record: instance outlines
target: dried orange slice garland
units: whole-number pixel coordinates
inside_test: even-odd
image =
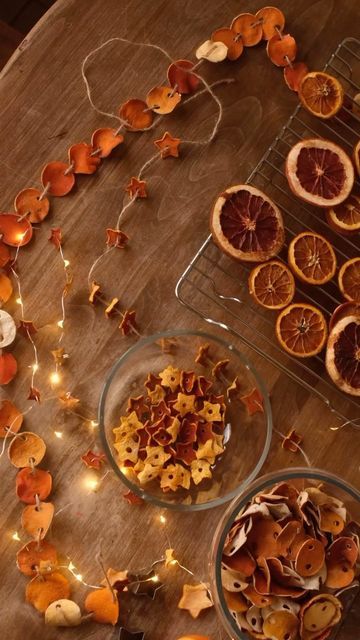
[[[265,493],[257,494],[236,516],[228,534],[223,548],[221,573],[224,602],[240,630],[252,637],[275,640],[324,640],[330,636],[334,628],[345,616],[346,595],[357,594],[359,569],[357,562],[359,554],[360,524],[351,521],[351,516],[342,501],[326,492],[322,487],[310,486],[300,491],[290,483],[282,482]]]

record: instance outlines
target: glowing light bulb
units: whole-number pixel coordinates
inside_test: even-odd
[[[21,297],[19,297],[16,299],[16,303],[21,306],[23,303]]]
[[[39,367],[38,363],[34,363],[32,366],[32,370],[34,374],[35,373],[38,371]]]
[[[54,431],[54,435],[59,439],[62,439],[63,435],[63,432],[59,431]]]
[[[27,232],[25,230],[25,232],[17,234],[17,237],[16,238],[19,243],[23,241],[25,237]]]
[[[68,266],[70,266],[70,261],[66,259],[64,259],[64,265],[66,269]]]
[[[150,579],[155,583],[159,582],[159,577],[156,575],[155,575]]]
[[[60,376],[59,372],[55,371],[51,373],[49,379],[50,379],[50,383],[55,386],[59,384],[61,380],[61,376]]]
[[[75,577],[77,581],[81,582],[83,578],[81,574],[75,574],[75,576],[73,577]]]
[[[59,320],[57,323],[57,326],[61,328],[63,328],[64,324],[63,325],[64,321],[63,320]]]
[[[68,570],[73,571],[74,571],[75,567],[75,566],[72,562],[71,560],[68,565]]]
[[[95,491],[98,485],[98,480],[97,480],[94,478],[87,478],[85,481],[85,486],[89,489],[93,491]]]
[[[171,560],[170,564],[173,565],[179,564],[178,563],[178,561],[174,559],[175,560]]]
[[[16,541],[20,541],[20,538],[16,530],[12,535],[12,539]]]
[[[161,524],[165,524],[166,522],[166,518],[164,517],[166,516],[160,515],[159,519],[161,523]]]
[[[93,420],[90,421],[90,426],[94,428],[98,426],[99,424],[99,423]]]

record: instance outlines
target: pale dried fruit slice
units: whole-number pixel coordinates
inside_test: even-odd
[[[354,315],[343,318],[337,322],[331,331],[327,344],[326,357],[326,367],[329,375],[335,384],[346,393],[356,396],[360,396],[360,316]]]
[[[307,202],[320,207],[331,207],[336,206],[348,198],[352,189],[354,181],[354,170],[351,160],[341,148],[333,142],[318,138],[299,141],[294,145],[288,154],[285,165],[285,171],[289,186],[295,195]]]
[[[295,291],[295,283],[293,275],[287,265],[277,260],[273,260],[256,266],[250,273],[248,283],[250,293],[256,302],[262,306],[269,309],[281,309],[289,305],[293,298]]]
[[[312,305],[303,303],[291,304],[279,314],[276,323],[276,335],[281,346],[291,355],[302,358],[318,355],[325,345],[327,337],[327,328],[326,321],[321,311]]]
[[[236,32],[229,28],[220,28],[213,32],[211,38],[212,42],[221,42],[227,46],[227,58],[232,61],[238,59],[241,55],[243,51],[244,47],[242,40]]]
[[[324,119],[332,118],[342,107],[344,96],[344,91],[340,82],[334,77],[324,72],[314,71],[305,75],[301,83],[298,94],[303,105],[309,112],[318,117]]]
[[[342,265],[339,271],[338,280],[339,288],[344,298],[350,301],[360,302],[360,256],[349,260]]]
[[[206,40],[203,44],[198,47],[195,54],[198,60],[205,59],[209,61],[214,63],[223,61],[227,56],[228,52],[228,48],[222,41],[218,41]]]
[[[290,266],[297,277],[302,281],[308,284],[321,285],[331,280],[335,273],[337,262],[335,253],[331,245],[323,236],[310,231],[301,233],[294,237],[289,246],[288,253],[288,261]]]
[[[211,214],[210,223],[213,239],[223,251],[235,259],[246,261],[263,262],[278,254],[284,243],[284,229],[282,215],[277,206],[262,192],[253,186],[244,184],[229,187],[217,198]]]
[[[338,322],[344,318],[351,316],[360,316],[360,304],[352,301],[348,301],[336,307],[336,308],[332,314],[329,323],[329,330],[331,331],[336,324]]]
[[[329,225],[337,232],[343,234],[352,234],[360,231],[360,197],[354,194],[350,194],[350,196],[342,203],[334,207],[329,208],[326,212],[326,218]]]

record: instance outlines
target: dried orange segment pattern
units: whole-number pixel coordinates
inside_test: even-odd
[[[48,575],[36,577],[30,582],[28,584],[26,588],[26,601],[33,605],[36,609],[42,613],[44,613],[50,604],[57,600],[69,598],[71,592],[69,580],[59,572],[54,572]]]
[[[337,264],[336,256],[331,244],[323,236],[309,231],[301,233],[293,238],[289,245],[288,254],[288,261],[290,266],[297,277],[303,282],[314,285],[321,285],[331,280],[335,273]]]
[[[23,415],[11,401],[7,400],[2,400],[0,407],[0,438],[6,437],[8,433],[15,434],[20,430],[23,420]]]
[[[74,144],[70,147],[68,152],[70,165],[72,166],[72,169],[75,174],[94,174],[101,162],[100,156],[93,154],[93,149],[91,145],[84,142]]]
[[[262,38],[263,31],[260,23],[254,15],[249,13],[243,13],[235,17],[231,24],[231,28],[234,32],[240,36],[243,44],[245,47],[253,46],[259,43]]]
[[[297,49],[296,40],[289,34],[286,35],[276,34],[269,39],[267,45],[267,54],[269,58],[276,66],[285,67],[295,60]]]
[[[146,97],[146,101],[147,105],[150,109],[156,113],[163,115],[171,113],[179,103],[181,100],[181,95],[178,91],[174,91],[172,87],[162,86],[157,86],[150,90]]]
[[[69,166],[65,163],[57,161],[53,161],[45,165],[42,171],[41,178],[42,184],[49,194],[58,197],[65,196],[71,191],[75,184],[75,177],[73,172],[69,170]]]
[[[115,148],[124,141],[124,136],[120,134],[117,134],[115,129],[111,128],[101,128],[94,131],[92,135],[91,142],[92,147],[94,152],[99,150],[98,157],[103,158],[108,157],[114,148]]]
[[[21,525],[28,535],[36,539],[42,539],[46,536],[52,521],[54,513],[54,505],[49,502],[40,502],[36,505],[29,505],[24,508],[21,518]]]
[[[354,194],[352,194],[343,202],[335,207],[329,208],[326,212],[326,218],[329,225],[337,232],[346,235],[355,233],[360,231],[360,197]]]
[[[335,115],[342,107],[344,98],[344,91],[340,82],[334,77],[324,72],[314,71],[307,74],[302,80],[298,94],[303,105],[308,111],[314,115],[323,119],[328,119]]]
[[[31,432],[22,432],[22,434],[13,439],[8,449],[8,456],[12,464],[16,467],[21,468],[29,466],[31,462],[35,467],[41,462],[46,452],[46,446],[44,440],[36,434]]]
[[[277,260],[273,260],[257,266],[250,273],[248,282],[249,288],[249,292],[256,302],[262,306],[269,309],[281,309],[290,304],[294,296],[295,290],[295,283],[294,278],[289,268],[284,264]]]
[[[284,67],[284,78],[287,85],[292,91],[298,92],[302,81],[305,76],[308,72],[308,66],[303,62],[295,62],[292,64]]]
[[[57,553],[55,547],[45,540],[38,541],[37,539],[29,542],[19,550],[16,557],[17,567],[24,575],[33,576],[37,574],[40,565],[40,561],[47,561],[54,565],[57,563]]]
[[[30,467],[26,467],[19,471],[16,477],[16,494],[21,501],[27,504],[36,504],[36,495],[41,500],[45,500],[51,492],[52,486],[52,477],[49,472],[43,470],[38,468],[33,469]]]
[[[92,591],[86,597],[84,605],[85,609],[88,613],[92,613],[92,620],[99,623],[116,625],[119,615],[119,604],[116,596],[116,592],[113,593],[108,587],[101,589]]]
[[[0,273],[0,305],[7,302],[10,298],[13,292],[13,288],[12,283],[9,277],[2,273]]]
[[[346,393],[356,396],[360,396],[360,377],[359,356],[360,334],[360,315],[354,314],[355,315],[346,316],[337,321],[330,332],[326,353],[326,368],[330,377],[339,388]]]
[[[345,299],[356,302],[360,302],[360,257],[349,260],[342,265],[339,271],[338,280],[339,288]]]
[[[29,243],[32,238],[33,230],[30,222],[26,218],[22,219],[19,215],[11,213],[0,213],[0,231],[1,241],[7,245],[14,247],[19,247],[24,246]]]
[[[261,23],[262,31],[262,37],[264,40],[268,40],[278,33],[283,31],[285,24],[285,17],[283,13],[277,8],[272,6],[268,6],[259,10],[255,15],[256,20]]]
[[[221,42],[227,46],[227,58],[232,61],[236,60],[240,57],[243,52],[244,46],[242,38],[231,28],[221,28],[214,31],[211,36],[211,40],[214,42]]]
[[[50,208],[50,203],[47,197],[40,199],[41,193],[38,189],[32,188],[28,188],[19,192],[16,197],[14,203],[14,207],[16,211],[21,217],[25,215],[31,223],[40,223],[48,215]]]
[[[193,93],[197,88],[201,80],[193,73],[191,73],[191,69],[194,67],[194,63],[188,60],[181,59],[173,62],[168,69],[167,75],[170,85],[181,94],[186,94]]]
[[[153,119],[153,114],[144,101],[139,99],[131,99],[120,106],[119,113],[120,118],[126,122],[126,127],[131,131],[139,131],[144,130],[151,126]]]
[[[303,303],[298,303],[291,305],[283,310],[279,315],[276,322],[276,335],[281,346],[291,355],[302,358],[314,356],[321,352],[326,343],[327,335],[327,327],[325,318],[321,311],[312,305]]]
[[[17,362],[14,356],[10,353],[2,353],[0,356],[0,385],[4,385],[10,383],[16,375],[17,371]]]

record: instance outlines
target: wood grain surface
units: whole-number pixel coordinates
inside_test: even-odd
[[[130,209],[122,226],[132,239],[128,251],[112,252],[95,274],[108,298],[118,296],[125,307],[136,308],[142,334],[180,327],[204,329],[208,328],[176,301],[173,290],[179,276],[207,234],[209,209],[216,194],[235,181],[243,182],[298,102],[283,82],[282,72],[269,63],[263,45],[246,51],[238,62],[202,66],[209,82],[225,77],[235,78],[234,84],[215,89],[225,108],[217,139],[210,146],[186,149],[179,160],[172,159],[155,164],[148,174],[149,196]],[[89,139],[93,129],[115,123],[96,114],[89,104],[81,77],[81,62],[87,53],[110,37],[119,36],[162,45],[174,58],[193,56],[194,49],[218,27],[227,25],[238,12],[258,10],[264,2],[227,0],[122,0],[59,0],[26,38],[0,75],[1,131],[0,187],[2,211],[12,211],[14,195],[24,186],[38,186],[41,168],[48,160],[66,160],[69,144]],[[101,388],[110,366],[132,342],[122,337],[115,321],[106,321],[102,308],[92,308],[87,302],[87,274],[93,259],[103,251],[106,227],[113,226],[124,199],[124,186],[154,152],[153,141],[167,129],[175,136],[200,139],[211,131],[216,113],[210,97],[201,97],[162,121],[156,131],[126,135],[126,143],[104,162],[95,177],[79,176],[76,189],[66,198],[53,199],[51,215],[34,234],[34,241],[20,252],[19,260],[26,317],[40,327],[36,337],[40,356],[39,387],[49,397],[48,374],[51,364],[50,352],[59,336],[56,321],[61,317],[60,294],[64,276],[61,260],[48,239],[51,226],[61,226],[65,240],[64,250],[75,270],[74,288],[66,302],[67,315],[64,345],[71,356],[65,372],[67,389],[81,398],[82,412],[95,417]],[[82,419],[65,414],[56,399],[34,408],[26,418],[26,428],[42,435],[49,446],[43,467],[50,469],[54,478],[53,502],[62,513],[55,517],[50,540],[69,557],[89,584],[98,584],[100,572],[94,558],[101,545],[106,564],[119,569],[148,567],[168,547],[167,534],[180,560],[203,579],[209,580],[208,560],[214,529],[225,508],[185,515],[167,512],[166,535],[159,523],[160,511],[148,505],[130,507],[122,497],[124,486],[110,473],[96,494],[84,488],[86,470],[79,457],[94,443],[94,436]],[[91,623],[75,629],[60,630],[45,627],[42,618],[24,599],[26,580],[15,566],[15,553],[27,539],[20,529],[21,506],[14,491],[16,471],[4,455],[1,461],[0,635],[2,640],[115,639],[119,630]],[[324,405],[267,363],[253,356],[271,391],[275,428],[283,433],[293,426],[304,435],[304,447],[312,464],[337,473],[359,487],[359,433],[356,429],[329,430],[340,423]],[[312,68],[321,68],[338,43],[346,36],[358,36],[359,0],[280,0],[276,3],[285,13],[289,32],[296,38],[301,56]],[[90,63],[88,73],[96,105],[111,112],[129,97],[144,97],[152,86],[166,77],[167,62],[161,54],[113,43]],[[119,620],[132,629],[145,629],[148,640],[174,639],[189,632],[221,637],[214,611],[208,611],[195,621],[176,607],[186,575],[175,568],[171,580],[154,601],[124,599]],[[2,393],[26,409],[32,351],[29,342],[18,336],[14,351],[20,366],[19,375]],[[302,457],[282,450],[276,433],[264,471],[302,464]],[[75,582],[74,597],[81,604],[87,589]],[[54,428],[64,432],[62,441],[54,437]],[[18,530],[22,543],[12,540],[13,531]],[[19,318],[19,307],[8,308]]]

